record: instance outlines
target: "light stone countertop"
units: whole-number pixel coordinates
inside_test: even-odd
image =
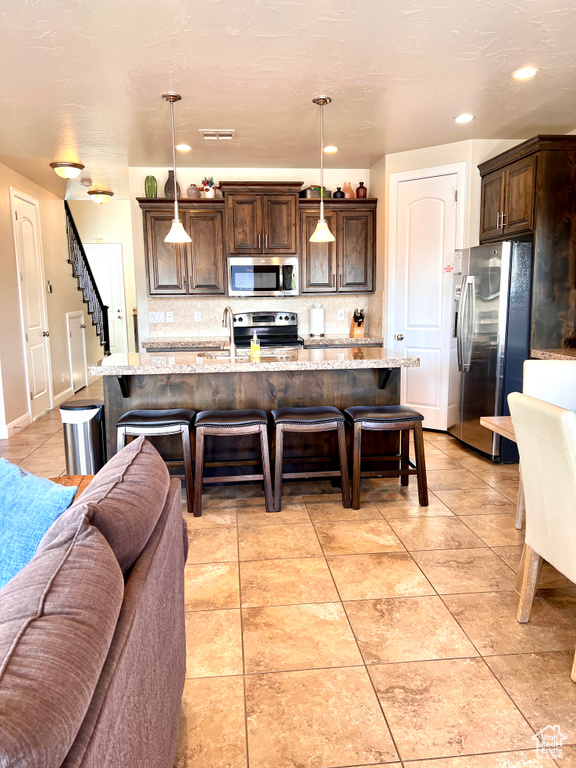
[[[194,338],[157,338],[141,342],[144,349],[151,351],[168,348],[176,350],[212,349],[220,349],[222,345],[228,343],[228,337]],[[366,336],[362,338],[352,338],[346,335],[334,335],[320,338],[303,337],[304,348],[313,347],[331,347],[342,346],[346,347],[365,346],[380,346],[385,342],[382,336]]]
[[[248,354],[240,354],[232,361],[225,352],[216,351],[200,352],[146,353],[114,354],[107,357],[87,369],[90,375],[118,376],[137,375],[157,375],[215,373],[326,370],[339,370],[414,367],[420,367],[420,358],[405,357],[379,347],[354,348],[292,349],[280,355],[267,355],[266,350],[262,350],[260,362],[252,363]]]
[[[531,356],[533,359],[550,360],[559,360],[576,361],[576,349],[566,348],[568,349],[538,350],[531,350]]]

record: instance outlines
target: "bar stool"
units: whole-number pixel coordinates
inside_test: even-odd
[[[350,492],[345,435],[345,417],[337,408],[330,406],[319,406],[317,407],[282,407],[272,411],[275,433],[275,474],[274,507],[275,511],[280,511],[281,507],[282,487],[283,478],[290,479],[321,477],[340,477],[343,507],[350,508]],[[338,442],[339,470],[285,473],[283,471],[284,432],[322,432],[324,431],[336,431]]]
[[[234,483],[259,480],[264,482],[266,512],[273,512],[273,504],[268,439],[267,431],[268,419],[266,412],[260,409],[246,409],[244,410],[207,410],[198,413],[195,423],[196,434],[195,449],[195,492],[194,503],[195,515],[201,516],[203,484],[224,483]],[[206,435],[225,437],[236,435],[242,436],[259,433],[261,454],[262,474],[219,476],[204,478],[204,466],[222,466],[222,462],[204,462],[204,440]],[[259,463],[246,461],[236,462],[230,461],[226,466],[234,466]]]
[[[423,416],[412,408],[400,406],[355,406],[345,410],[347,421],[353,428],[353,474],[352,509],[360,509],[360,491],[361,477],[401,477],[402,486],[408,486],[410,475],[417,475],[419,502],[420,506],[428,506],[428,499],[422,426]],[[399,469],[361,472],[362,452],[362,429],[378,431],[399,431],[401,435],[401,453],[393,456],[370,457],[371,460],[388,461],[399,461]],[[414,430],[415,456],[415,464],[409,459],[409,446],[410,430]]]
[[[185,480],[188,512],[193,514],[193,480],[190,430],[196,412],[189,409],[165,409],[163,410],[135,410],[125,413],[117,422],[117,451],[121,451],[125,444],[127,435],[136,436],[164,436],[180,434],[182,442],[183,461],[166,461],[167,466],[184,466],[184,475],[174,475]]]

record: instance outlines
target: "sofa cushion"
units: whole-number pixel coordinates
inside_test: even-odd
[[[40,544],[40,550],[52,541],[78,517],[78,507],[91,503],[90,522],[101,531],[112,549],[124,574],[128,572],[143,550],[162,512],[169,488],[169,475],[166,465],[154,447],[143,437],[138,437],[110,460],[100,471],[79,499],[47,532]]]
[[[74,498],[77,488],[61,486],[47,479],[35,476],[0,457],[0,589],[31,560],[42,538],[50,526],[70,505]]]
[[[86,714],[112,640],[123,598],[123,578],[115,557],[102,534],[89,524],[86,515],[79,517],[76,525],[64,530],[58,538],[35,556],[0,592],[0,766],[17,766],[21,768],[50,768],[60,766],[70,748]]]

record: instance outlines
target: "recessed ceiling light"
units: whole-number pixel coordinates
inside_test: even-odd
[[[474,116],[468,113],[464,113],[454,118],[455,122],[461,124],[467,123],[471,122],[474,118]]]
[[[90,195],[92,200],[98,204],[102,204],[108,201],[114,194],[112,191],[102,190],[95,189],[97,190],[88,190],[87,194]]]
[[[176,145],[176,149],[181,152],[186,152],[191,151],[191,146],[187,144],[183,143]]]
[[[54,162],[50,164],[58,176],[65,179],[72,179],[77,177],[85,167],[84,164],[68,162]]]
[[[324,148],[324,152],[328,154],[337,153],[339,148],[333,145],[329,145],[325,147]]]
[[[534,67],[524,67],[517,70],[512,73],[512,77],[517,80],[527,80],[532,78],[538,73],[538,69]]]

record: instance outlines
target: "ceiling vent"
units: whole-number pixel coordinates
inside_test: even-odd
[[[202,136],[204,140],[231,140],[234,138],[235,130],[233,129],[198,129]]]

